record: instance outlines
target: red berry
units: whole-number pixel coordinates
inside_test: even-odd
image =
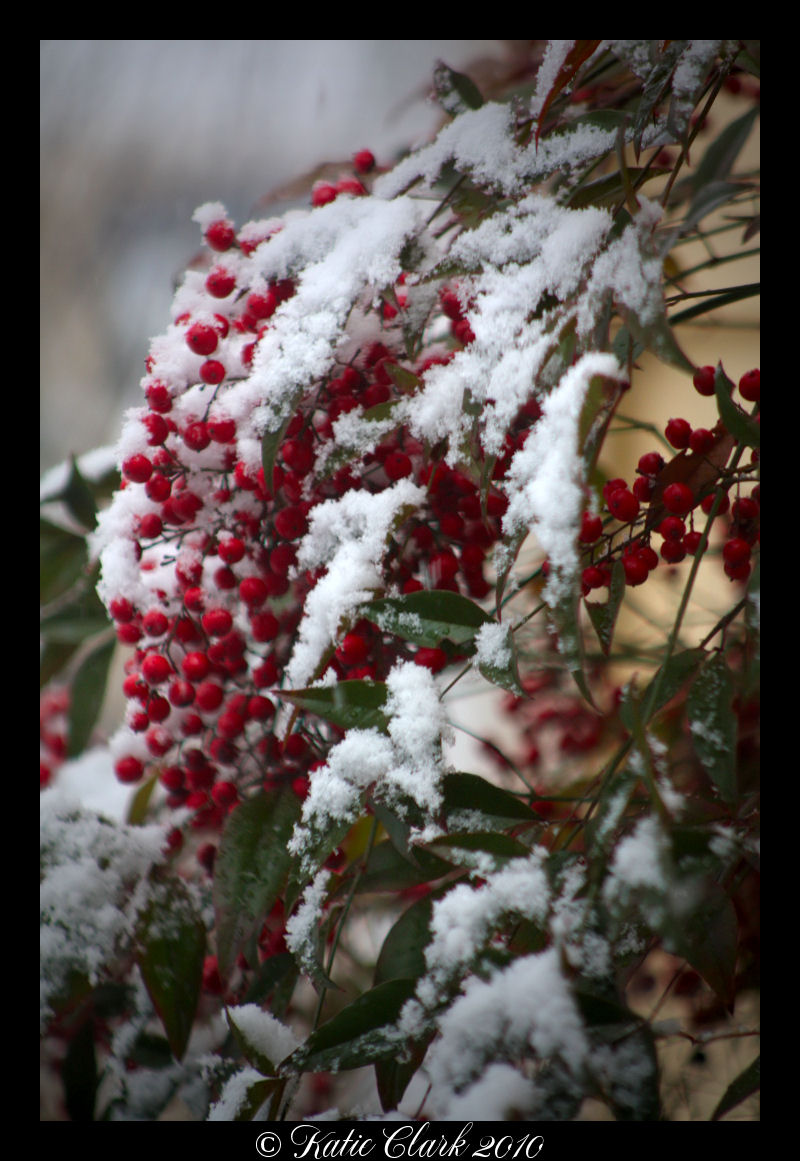
[[[278,534],[285,540],[292,540],[299,539],[307,530],[308,525],[306,515],[302,507],[298,505],[282,509],[275,517],[275,528]]]
[[[235,232],[232,224],[229,220],[221,219],[211,223],[205,230],[205,240],[211,249],[221,252],[227,250],[231,247],[235,239]]]
[[[178,679],[171,684],[169,688],[168,697],[171,704],[176,707],[184,707],[190,705],[194,701],[195,693],[193,685],[189,681],[182,679]]]
[[[233,739],[240,736],[244,729],[244,719],[239,713],[232,710],[227,710],[219,716],[216,727],[219,734],[226,739]]]
[[[359,174],[366,174],[370,172],[374,169],[376,162],[374,155],[371,151],[365,149],[356,153],[353,158],[354,167]]]
[[[704,455],[708,453],[714,445],[715,441],[715,437],[710,430],[703,428],[697,428],[692,431],[690,438],[689,445],[690,450],[697,454]]]
[[[661,556],[667,563],[676,564],[683,560],[686,554],[686,549],[682,540],[677,541],[673,540],[665,540],[661,547]]]
[[[447,663],[447,656],[440,648],[419,648],[414,658],[415,663],[429,669],[434,673],[439,672]]]
[[[142,626],[147,636],[158,637],[166,633],[169,626],[169,621],[166,615],[160,610],[151,610],[143,617]]]
[[[171,493],[172,487],[171,481],[162,472],[154,472],[152,476],[147,480],[145,487],[146,493],[149,499],[156,503],[162,503],[168,499]]]
[[[239,586],[239,594],[243,602],[250,607],[257,607],[263,604],[269,594],[267,586],[261,578],[256,576],[244,577]]]
[[[602,518],[598,515],[588,512],[584,512],[582,516],[581,527],[579,535],[579,542],[586,544],[593,544],[600,538],[603,528]]]
[[[630,586],[637,586],[645,582],[649,574],[649,569],[646,561],[638,552],[635,551],[623,554],[622,561],[626,582]]]
[[[117,779],[123,783],[132,783],[138,781],[142,775],[144,768],[142,762],[132,756],[126,756],[118,760],[115,764],[114,768]]]
[[[151,412],[144,416],[142,421],[148,432],[148,445],[155,447],[163,445],[168,437],[170,432],[170,427],[167,421],[159,413]]]
[[[633,494],[640,503],[649,503],[654,494],[656,484],[652,477],[644,476],[639,476],[633,483],[632,488]]]
[[[216,360],[208,360],[202,364],[199,372],[201,380],[207,384],[212,385],[218,385],[225,377],[225,368],[223,364]]]
[[[590,591],[604,586],[604,576],[600,568],[596,566],[590,566],[582,571],[582,583],[586,590]]]
[[[209,274],[206,279],[205,285],[207,290],[213,297],[220,298],[228,297],[233,291],[236,285],[236,276],[223,267],[215,267]]]
[[[190,327],[186,334],[187,344],[194,353],[203,356],[211,355],[218,345],[219,336],[215,328],[204,323],[197,323]]]
[[[270,699],[260,695],[255,695],[248,699],[246,711],[248,719],[262,721],[271,718],[275,712],[275,708],[274,704]]]
[[[336,186],[328,182],[321,181],[314,184],[311,197],[311,204],[315,207],[323,206],[335,200],[338,192]]]
[[[210,435],[207,424],[203,421],[198,421],[188,424],[182,433],[183,442],[192,450],[198,452],[205,449],[210,444]]]
[[[673,515],[664,518],[658,526],[658,531],[662,537],[666,540],[677,542],[682,540],[686,531],[685,523],[680,517]]]
[[[740,537],[734,537],[726,542],[723,548],[723,558],[726,564],[733,566],[749,561],[751,554],[751,546],[747,541]]]
[[[664,490],[662,498],[665,507],[675,515],[682,516],[689,512],[695,503],[693,494],[688,485],[681,483],[674,483],[667,486]]]
[[[146,483],[151,477],[153,470],[152,462],[144,454],[135,454],[123,462],[122,467],[122,473],[129,480],[135,483]]]
[[[637,467],[638,472],[646,476],[655,476],[660,472],[664,465],[664,458],[657,452],[650,452],[642,455],[639,459]]]
[[[707,365],[698,368],[695,372],[693,378],[693,384],[698,393],[703,396],[709,396],[714,395],[715,391],[714,381],[715,379],[715,367]]]
[[[208,681],[203,681],[197,688],[195,692],[195,704],[201,711],[208,712],[212,712],[219,708],[224,698],[224,693],[222,688],[214,682]]]
[[[696,530],[688,531],[683,539],[684,546],[688,554],[695,555],[700,545],[702,538],[702,533]]]
[[[133,620],[135,613],[134,607],[130,601],[125,598],[113,598],[109,605],[109,611],[113,619],[119,623],[127,623]]]
[[[356,633],[347,633],[336,650],[336,656],[343,665],[350,666],[362,664],[366,659],[369,653],[369,644],[365,638]]]
[[[233,564],[242,560],[245,554],[246,549],[243,541],[236,537],[231,537],[220,542],[217,552],[221,559],[228,564]]]
[[[691,426],[688,421],[682,418],[671,418],[666,426],[665,433],[667,439],[671,446],[677,450],[682,450],[688,447],[691,435]]]
[[[161,684],[171,676],[173,672],[172,668],[167,658],[157,653],[151,653],[146,655],[142,663],[141,671],[144,678],[150,685],[154,685]]]
[[[230,613],[227,609],[218,608],[210,610],[203,615],[202,620],[202,624],[205,631],[209,636],[216,637],[222,637],[231,631],[233,621]]]
[[[614,478],[606,482],[603,487],[603,497],[607,504],[610,497],[614,492],[627,489],[627,481],[621,478]]]
[[[744,399],[750,402],[760,402],[760,369],[754,369],[743,374],[739,381],[739,392]]]
[[[170,411],[172,407],[172,398],[168,387],[164,384],[160,382],[154,382],[147,387],[145,392],[149,407],[153,411],[159,413],[166,413]]]
[[[190,681],[200,681],[207,676],[210,669],[210,663],[205,653],[197,651],[193,651],[186,654],[181,664],[181,668],[186,678]]]
[[[393,451],[386,458],[384,462],[384,469],[388,478],[393,482],[411,475],[413,468],[412,462],[409,456],[402,452],[398,451]]]
[[[624,523],[630,522],[638,516],[640,508],[639,502],[634,494],[626,488],[618,488],[608,497],[607,504],[609,510],[614,517]]]
[[[236,423],[232,420],[219,418],[217,419],[210,419],[207,424],[209,435],[214,442],[221,443],[228,443],[234,441],[236,434]]]

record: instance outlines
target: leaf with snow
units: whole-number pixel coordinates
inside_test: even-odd
[[[231,969],[241,948],[258,928],[284,887],[292,859],[286,846],[300,812],[300,803],[294,793],[260,793],[238,804],[228,817],[219,846],[215,867],[213,890],[218,962],[223,979]]]
[[[490,682],[519,696],[525,696],[519,676],[517,652],[514,637],[509,624],[492,621],[482,625],[475,638],[475,653],[472,660],[473,666]]]
[[[357,1068],[397,1054],[398,1046],[392,1027],[403,1006],[413,993],[415,983],[414,979],[391,979],[377,985],[353,1001],[310,1035],[306,1041],[283,1063],[281,1071],[286,1075],[296,1072],[340,1071]]]
[[[457,645],[463,645],[471,641],[481,628],[492,621],[491,617],[473,601],[459,593],[443,590],[422,590],[397,597],[381,598],[361,606],[359,614],[372,622],[385,632],[395,634],[403,639],[424,647],[437,647],[446,639]]]
[[[734,691],[733,677],[723,653],[718,652],[706,663],[692,682],[687,699],[687,711],[693,747],[702,766],[725,802],[733,804],[737,799],[736,746],[738,727],[733,707]]]
[[[137,961],[148,992],[162,1024],[173,1055],[180,1061],[185,1053],[192,1030],[200,997],[206,945],[206,930],[200,914],[185,884],[178,878],[172,876],[155,878],[149,885],[150,900],[140,915],[136,927]]]

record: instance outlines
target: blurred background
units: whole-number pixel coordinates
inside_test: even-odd
[[[261,197],[325,162],[346,162],[360,148],[370,148],[384,165],[403,149],[429,136],[438,123],[437,109],[428,98],[435,60],[442,59],[458,70],[478,64],[484,72],[531,42],[467,40],[333,40],[113,41],[45,40],[40,42],[40,108],[41,416],[40,471],[116,439],[121,411],[140,402],[139,384],[150,338],[165,329],[175,281],[200,245],[199,227],[190,220],[196,207],[207,201],[222,201],[238,225],[248,220]]]

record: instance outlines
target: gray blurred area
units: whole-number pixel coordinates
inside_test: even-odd
[[[502,58],[515,42],[458,40],[424,41],[44,41],[40,41],[40,471],[115,440],[122,411],[141,402],[139,387],[150,338],[164,330],[176,278],[199,247],[199,229],[191,219],[194,208],[207,201],[222,201],[239,225],[249,219],[261,197],[325,162],[346,162],[356,150],[369,147],[383,164],[433,131],[439,117],[428,96],[434,63],[441,58],[456,70]]]

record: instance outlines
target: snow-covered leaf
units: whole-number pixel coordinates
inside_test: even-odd
[[[734,686],[732,675],[723,653],[716,653],[702,668],[690,687],[687,702],[687,711],[693,747],[705,771],[725,802],[735,803],[737,795],[736,770],[737,720],[733,710]]]
[[[287,1075],[295,1071],[336,1071],[353,1069],[398,1054],[398,1042],[392,1027],[405,1003],[414,993],[415,979],[389,979],[365,992],[310,1035],[306,1042],[282,1063],[281,1072]]]
[[[291,863],[287,844],[300,813],[300,801],[291,791],[283,793],[262,793],[240,803],[229,816],[222,834],[215,866],[213,893],[219,967],[224,978],[233,966],[238,953],[269,911],[283,888]]]
[[[206,941],[205,927],[185,884],[175,876],[155,878],[150,887],[150,900],[144,911],[140,914],[136,929],[137,961],[148,992],[161,1021],[172,1052],[179,1061],[184,1055],[192,1029],[200,996]]]
[[[311,687],[300,690],[281,690],[279,695],[298,708],[314,714],[341,728],[350,729],[366,729],[373,728],[383,731],[387,728],[387,719],[384,709],[388,694],[386,684],[382,682],[362,680],[346,680],[329,687]]]
[[[359,613],[383,630],[423,647],[436,647],[447,639],[456,645],[463,645],[472,640],[481,626],[491,622],[492,618],[472,600],[458,593],[445,590],[421,590],[404,596],[382,598],[361,606]]]

